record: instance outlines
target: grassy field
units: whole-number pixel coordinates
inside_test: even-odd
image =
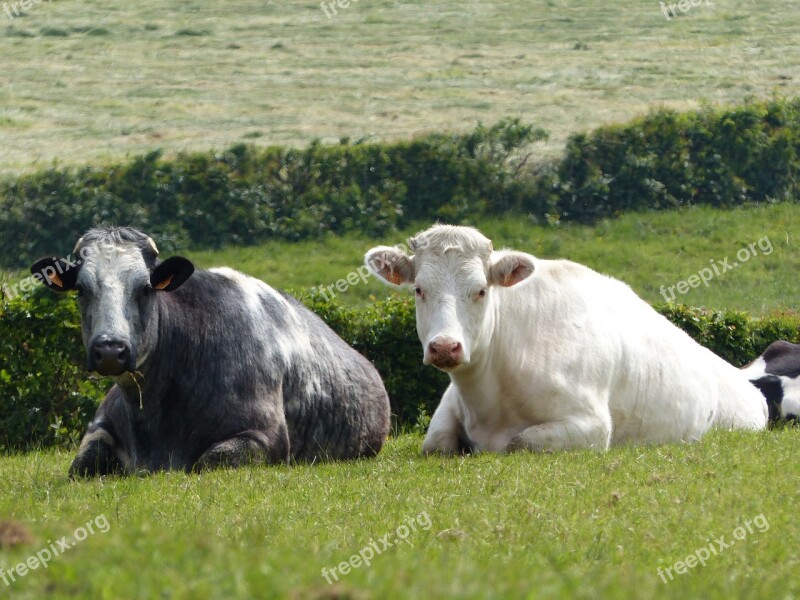
[[[315,138],[333,142],[343,136],[397,139],[432,130],[465,130],[510,114],[552,131],[551,142],[540,149],[543,155],[559,152],[568,133],[645,113],[654,106],[695,107],[699,102],[736,103],[749,96],[795,95],[800,87],[800,17],[795,0],[719,0],[667,19],[655,0],[634,0],[626,3],[591,0],[440,0],[436,2],[381,0],[355,2],[328,18],[317,0],[241,0],[147,0],[122,4],[108,0],[61,0],[35,3],[18,17],[12,6],[20,0],[7,0],[0,15],[0,173],[27,171],[55,162],[75,164],[109,160],[159,147],[169,152],[224,147],[236,142],[304,144]]]
[[[69,454],[45,452],[7,458],[0,462],[0,515],[22,525],[30,537],[12,549],[0,550],[0,566],[8,570],[65,535],[70,545],[75,530],[92,521],[95,532],[51,561],[0,589],[15,598],[279,598],[682,598],[793,598],[800,594],[797,505],[800,429],[751,434],[716,432],[697,444],[613,449],[606,454],[583,452],[422,459],[418,454],[421,438],[409,435],[392,440],[376,460],[312,466],[252,468],[190,476],[180,473],[70,483],[65,476]],[[378,548],[368,566],[355,560],[352,570],[338,566],[367,547]],[[692,555],[704,560],[691,568],[674,565]]]
[[[256,468],[188,475],[179,472],[72,483],[65,477],[72,453],[45,451],[0,457],[0,598],[355,598],[796,598],[800,595],[799,428],[749,434],[716,431],[698,444],[616,448],[605,454],[584,452],[421,458],[419,435],[393,437],[377,459],[347,463]],[[225,147],[238,142],[303,145],[314,139],[404,139],[428,131],[464,131],[510,114],[551,131],[551,140],[535,149],[540,157],[558,154],[568,134],[668,106],[681,109],[800,92],[800,17],[796,0],[713,0],[668,20],[655,0],[616,3],[593,0],[406,0],[357,0],[328,18],[317,0],[144,0],[132,4],[98,0],[37,2],[18,15],[12,0],[0,5],[0,175],[29,172],[54,163],[84,165],[163,148],[167,153]],[[651,303],[665,301],[661,292],[711,267],[726,271],[675,299],[690,305],[747,310],[755,315],[798,307],[798,205],[774,205],[719,211],[706,208],[626,216],[593,226],[540,227],[518,217],[475,222],[494,242],[548,258],[566,257],[622,279]],[[413,229],[378,240],[356,237],[185,253],[201,266],[230,265],[284,289],[331,286],[361,266],[362,254],[375,243],[402,243]],[[357,306],[394,293],[373,280],[337,293],[337,301]],[[31,558],[50,548],[63,549],[45,567]],[[350,558],[373,549],[370,566]],[[38,566],[26,574],[8,572],[21,563]],[[705,565],[681,566],[702,556]]]
[[[800,270],[800,253],[796,236],[800,215],[800,205],[780,204],[723,211],[704,207],[658,213],[632,214],[591,227],[573,224],[554,227],[537,226],[518,218],[493,219],[474,223],[493,240],[496,249],[505,246],[530,252],[540,258],[568,258],[621,279],[651,303],[665,302],[661,287],[670,296],[668,288],[706,268],[718,267],[708,285],[690,289],[684,294],[673,291],[676,301],[696,306],[745,310],[757,315],[781,308],[796,309],[800,304],[800,287],[795,276]],[[365,252],[374,245],[403,243],[414,229],[383,239],[331,237],[322,242],[276,243],[247,248],[230,248],[220,251],[187,253],[201,266],[231,265],[266,281],[275,287],[299,290],[315,287],[327,288],[360,267]],[[337,301],[352,305],[364,304],[396,292],[371,277],[365,285],[361,279],[342,294],[333,289]],[[736,253],[746,248],[749,257],[740,265]],[[728,269],[720,265],[728,257]],[[751,253],[749,247],[752,242],[757,244]]]
[[[537,225],[517,217],[480,220],[474,224],[492,239],[496,248],[509,247],[529,252],[541,258],[567,258],[623,280],[650,303],[660,303],[673,296],[675,301],[694,306],[743,310],[757,316],[780,309],[797,310],[800,306],[800,287],[796,275],[800,270],[800,251],[796,234],[800,216],[800,206],[791,203],[724,210],[702,207],[657,213],[631,214],[593,226],[567,224],[555,227]],[[262,279],[277,288],[300,292],[313,288],[323,288],[328,296],[345,305],[360,306],[390,296],[407,296],[407,290],[395,291],[368,275],[366,284],[360,277],[342,293],[335,288],[337,282],[362,267],[364,253],[375,244],[404,244],[407,237],[429,223],[378,240],[352,235],[345,237],[330,236],[322,241],[277,242],[251,247],[230,247],[221,250],[183,253],[201,267],[230,266]],[[713,277],[708,283],[681,293],[675,288],[671,294],[669,289],[705,268],[712,269]],[[0,272],[0,282],[12,286],[27,274],[23,272]],[[747,260],[738,265],[737,253],[744,249]]]

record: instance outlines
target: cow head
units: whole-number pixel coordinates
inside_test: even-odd
[[[158,250],[154,241],[145,234],[130,228],[92,229],[78,241],[71,256],[63,259],[53,257],[40,259],[30,268],[35,277],[56,292],[76,291],[81,315],[83,340],[87,350],[87,365],[89,370],[108,376],[118,376],[138,369],[154,345],[155,326],[151,323],[157,294],[175,290],[193,274],[194,267],[190,261],[181,257],[173,257],[161,262],[157,261]]]
[[[380,278],[393,286],[410,286],[416,294],[416,315],[417,331],[424,350],[423,362],[446,371],[451,371],[467,365],[487,348],[494,324],[496,288],[514,286],[529,277],[535,269],[533,257],[524,253],[508,251],[493,252],[492,242],[474,228],[437,225],[409,239],[409,247],[415,253],[410,257],[402,249],[380,246],[372,249],[365,256],[366,265]]]

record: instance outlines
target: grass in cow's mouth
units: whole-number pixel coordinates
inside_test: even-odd
[[[141,377],[142,383],[144,383],[144,374],[140,371],[134,371],[130,372],[127,372],[130,378],[136,386],[138,391],[139,401],[139,409],[143,411],[143,393],[142,388],[140,383],[137,379],[137,377]]]

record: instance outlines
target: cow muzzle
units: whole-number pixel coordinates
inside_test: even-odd
[[[103,337],[94,340],[90,345],[88,352],[88,367],[89,371],[95,371],[104,376],[119,376],[125,372],[134,370],[134,363],[130,346],[125,342]]]
[[[431,340],[427,346],[423,362],[426,364],[432,364],[436,367],[442,369],[449,369],[457,367],[465,362],[465,357],[463,345],[455,339],[443,336],[437,336]]]

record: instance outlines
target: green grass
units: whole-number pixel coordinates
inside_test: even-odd
[[[621,279],[651,303],[665,302],[659,289],[673,286],[708,266],[710,261],[723,261],[727,257],[731,266],[739,250],[766,237],[763,247],[773,247],[767,256],[760,249],[744,263],[713,278],[707,286],[691,289],[685,294],[675,292],[676,300],[689,305],[743,310],[759,315],[781,308],[797,308],[800,303],[800,285],[796,276],[800,269],[800,255],[796,233],[800,215],[800,206],[788,204],[722,210],[700,207],[676,211],[626,215],[594,227],[571,224],[559,226],[538,226],[519,218],[483,220],[475,224],[493,240],[496,248],[505,246],[530,252],[540,258],[568,258]],[[344,238],[330,237],[321,242],[274,243],[248,248],[229,248],[219,251],[186,253],[201,266],[230,265],[262,279],[276,287],[300,290],[312,287],[328,287],[360,267],[364,254],[372,245],[404,243],[407,236],[416,232],[410,230],[379,239],[354,236]],[[372,278],[366,285],[360,281],[342,293],[333,290],[338,301],[352,305],[365,304],[396,292]]]
[[[757,246],[745,263],[714,276],[707,285],[689,289],[684,295],[674,291],[676,301],[693,306],[744,310],[756,316],[783,309],[796,310],[800,305],[800,284],[796,275],[800,270],[800,255],[796,233],[800,215],[800,206],[791,203],[723,210],[701,207],[673,211],[630,214],[592,226],[572,224],[541,226],[518,217],[487,219],[473,223],[494,241],[495,248],[508,247],[529,252],[541,258],[567,258],[623,280],[650,303],[663,303],[662,286],[666,289],[710,266],[727,258],[730,266],[737,261],[735,253],[759,240],[773,251],[767,255]],[[230,247],[219,250],[183,253],[201,267],[230,266],[262,279],[277,288],[299,292],[313,288],[327,289],[362,267],[364,253],[375,244],[404,244],[407,237],[428,224],[376,239],[355,235],[344,237],[330,236],[321,241],[274,242],[252,247]],[[404,297],[410,293],[405,290],[396,291],[370,276],[366,284],[360,279],[343,293],[334,288],[328,294],[344,305],[359,306],[390,296]],[[12,285],[27,274],[21,272],[0,273],[0,282]]]
[[[0,11],[0,53],[4,60],[0,93],[0,173],[28,171],[53,162],[81,164],[115,159],[159,147],[168,152],[226,147],[240,141],[304,145],[313,139],[336,142],[340,137],[398,139],[433,130],[468,130],[478,121],[491,122],[510,114],[552,131],[552,142],[539,148],[542,154],[559,153],[567,134],[642,114],[654,107],[692,108],[702,102],[734,104],[749,96],[794,95],[800,90],[800,17],[795,0],[726,0],[698,6],[676,19],[666,20],[655,0],[608,2],[596,0],[440,0],[436,2],[381,0],[355,2],[330,20],[315,1],[144,0],[127,4],[107,0],[62,0],[37,3],[12,21]]]
[[[48,452],[9,457],[0,462],[0,515],[25,525],[34,539],[10,550],[0,550],[0,565],[7,569],[101,514],[110,526],[53,559],[47,570],[31,571],[9,588],[13,598],[280,598],[554,598],[790,598],[800,594],[797,505],[800,445],[800,429],[754,433],[715,432],[696,444],[611,449],[608,453],[574,452],[551,454],[482,455],[462,458],[420,458],[421,437],[394,438],[376,460],[313,466],[250,468],[191,475],[176,473],[72,483],[64,477],[71,455]],[[320,571],[338,565],[377,540],[417,517],[417,531],[398,531],[408,542],[395,544],[329,587]],[[722,536],[730,543],[737,527],[760,516],[759,525],[728,549],[665,584],[657,573]]]

